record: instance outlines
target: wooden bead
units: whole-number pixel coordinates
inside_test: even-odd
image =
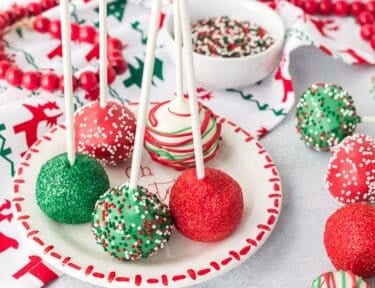
[[[341,0],[334,2],[333,9],[334,13],[338,16],[347,16],[349,12],[349,6],[346,1]]]
[[[54,92],[58,87],[58,82],[59,78],[55,73],[51,72],[46,72],[48,73],[43,73],[41,76],[40,83],[40,87],[46,91],[49,92]]]
[[[33,22],[33,26],[34,30],[41,33],[45,33],[49,31],[49,26],[50,22],[48,18],[42,17],[37,17]]]
[[[365,10],[371,12],[374,16],[375,14],[375,1],[367,1],[369,2],[365,3]]]
[[[33,2],[28,4],[27,4],[26,8],[27,10],[29,15],[32,16],[36,16],[40,14],[43,10],[41,4],[37,2]]]
[[[16,87],[20,86],[22,82],[22,78],[23,74],[22,70],[15,66],[10,66],[5,73],[5,78],[9,84]]]
[[[31,71],[27,71],[29,72],[25,72],[22,77],[22,87],[23,87],[28,90],[32,91],[37,90],[40,86],[40,74],[39,72]]]
[[[73,91],[76,91],[79,86],[79,82],[78,78],[73,75],[72,78],[72,87]],[[62,92],[64,92],[64,76],[60,76],[59,79],[59,90]]]
[[[371,47],[375,50],[375,35],[374,33],[371,37],[370,42]]]
[[[314,0],[306,0],[305,5],[304,3],[303,10],[307,13],[312,14],[316,14],[314,13],[318,12],[318,3]]]
[[[373,24],[366,24],[361,27],[361,29],[360,34],[362,38],[362,39],[366,40],[370,40],[370,39],[375,33],[375,25]]]
[[[97,74],[94,72],[90,71],[86,71],[82,73],[81,74],[79,78],[80,87],[85,90],[87,91],[91,91],[97,88],[98,86],[98,81]]]
[[[96,35],[97,33],[96,29],[92,26],[88,26],[88,25],[80,28],[79,37],[79,39],[83,42],[87,43],[92,44],[95,42]]]
[[[49,24],[49,32],[52,37],[56,39],[61,39],[61,24],[60,20],[51,20]]]
[[[357,16],[364,10],[364,4],[362,2],[358,1],[355,1],[351,3],[350,8],[350,14],[356,17]]]
[[[328,15],[331,14],[332,10],[332,4],[331,0],[321,0],[319,4],[319,10],[320,14],[324,15]]]
[[[2,60],[1,62],[0,60],[0,79],[5,79],[6,72],[11,66],[10,62],[6,60]]]
[[[357,17],[357,22],[361,25],[370,24],[374,23],[375,18],[374,16],[371,12],[367,11],[362,11]]]

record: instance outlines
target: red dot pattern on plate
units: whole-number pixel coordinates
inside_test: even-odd
[[[261,241],[265,241],[264,237],[270,233],[270,231],[264,231],[263,228],[268,227],[272,232],[273,226],[277,223],[273,220],[273,224],[259,223],[262,228],[257,228],[257,234],[244,240],[242,248],[238,251],[228,250],[228,254],[219,262],[208,260],[206,267],[200,267],[196,270],[191,268],[178,274],[172,275],[164,274],[157,277],[149,278],[142,280],[155,287],[161,287],[160,282],[164,286],[175,285],[172,283],[179,283],[182,281],[190,282],[192,279],[193,274],[196,281],[202,277],[209,277],[210,273],[220,270],[231,263],[240,261],[244,257],[248,257],[254,247],[261,245]],[[269,156],[260,144],[256,143],[259,155],[263,155],[267,164],[265,169],[270,171],[268,181],[274,184],[274,189],[267,192],[269,199],[273,199],[273,205],[267,209],[268,218],[267,222],[280,213],[282,196],[280,189],[280,180],[279,175]],[[64,268],[68,267],[76,271],[80,271],[84,277],[93,278],[98,279],[94,275],[104,275],[103,280],[108,284],[112,282],[123,283],[139,283],[140,279],[123,275],[117,275],[113,270],[105,276],[103,273],[96,271],[93,264],[87,267],[82,267],[74,263],[71,258]],[[13,188],[13,197],[12,202],[19,207],[16,210],[17,220],[21,225],[25,232],[34,230],[29,221],[29,215],[25,220],[22,210],[22,204],[23,200],[15,200],[15,198],[19,198],[20,188],[25,182],[20,175],[16,175]],[[43,142],[48,142],[52,141],[53,135],[57,131],[65,128],[64,124],[55,127],[45,136],[41,140],[36,142],[29,151],[25,155],[20,164],[24,169],[29,169],[30,165],[28,162],[34,155],[40,153],[37,147]],[[235,124],[223,118],[219,118],[219,123],[225,123],[232,127],[235,133],[239,133],[243,135],[244,142],[249,143],[255,140],[250,134]],[[41,246],[45,254],[61,261],[61,266],[64,259],[69,256],[61,256],[49,242]],[[32,240],[40,245],[33,237]],[[137,105],[135,102],[128,105]],[[235,257],[230,254],[236,253]],[[155,278],[159,280],[156,284]],[[150,284],[149,279],[152,279]]]

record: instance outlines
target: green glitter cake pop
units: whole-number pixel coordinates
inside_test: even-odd
[[[171,235],[173,228],[172,218],[168,207],[160,201],[158,197],[139,185],[136,191],[129,189],[129,184],[124,184],[120,186],[112,188],[100,197],[95,206],[95,210],[92,216],[92,231],[98,244],[102,246],[104,250],[114,257],[122,261],[135,260],[149,257],[165,246]]]
[[[76,154],[75,164],[71,167],[66,153],[57,156],[46,162],[42,167],[37,178],[36,191],[36,195],[37,203],[42,211],[55,221],[70,224],[75,224],[89,222],[96,202],[100,195],[104,193],[109,187],[109,179],[104,169],[97,160],[86,155],[80,154]]]
[[[319,83],[311,86],[304,92],[297,106],[297,130],[304,142],[316,151],[327,150],[341,142],[345,137],[353,134],[358,123],[361,122],[361,117],[357,115],[356,109],[353,103],[352,97],[342,88],[336,85],[323,83]]]

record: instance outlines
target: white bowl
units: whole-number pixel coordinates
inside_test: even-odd
[[[189,0],[191,18],[193,23],[201,19],[213,17],[226,16],[238,20],[246,20],[259,25],[264,28],[274,40],[274,44],[264,51],[258,54],[235,58],[212,57],[196,53],[193,54],[197,82],[204,86],[215,88],[237,88],[247,86],[255,83],[265,78],[278,64],[280,60],[284,41],[285,31],[284,25],[279,15],[265,4],[252,0]],[[173,11],[167,15],[165,28],[172,55],[174,55]]]

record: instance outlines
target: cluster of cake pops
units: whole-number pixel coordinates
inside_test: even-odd
[[[364,202],[375,203],[375,142],[370,136],[354,133],[358,124],[367,121],[373,121],[373,117],[362,117],[358,115],[352,97],[341,87],[333,84],[319,83],[309,87],[303,94],[297,106],[297,130],[306,145],[317,151],[331,151],[331,157],[325,179],[327,188],[335,199],[346,205],[334,212],[329,218],[326,223],[324,235],[324,244],[328,255],[336,269],[342,271],[325,273],[313,281],[312,287],[353,287],[360,288],[371,287],[368,283],[358,276],[367,277],[375,276],[375,208]]]
[[[198,104],[197,100],[192,57],[190,22],[185,1],[174,1],[176,46],[177,67],[176,71],[178,91],[176,99],[158,104],[147,113],[153,69],[157,32],[161,9],[161,0],[154,0],[153,5],[147,47],[144,72],[137,120],[131,111],[125,106],[116,102],[107,100],[107,52],[106,1],[99,1],[100,31],[100,101],[89,104],[73,114],[70,52],[69,41],[68,0],[61,0],[60,4],[62,13],[62,34],[65,83],[67,153],[56,156],[43,165],[37,179],[36,195],[38,205],[44,213],[57,222],[72,224],[91,222],[95,240],[104,250],[117,259],[126,261],[149,257],[165,246],[173,232],[173,225],[184,235],[193,240],[209,242],[217,241],[229,236],[239,224],[243,209],[243,199],[241,187],[233,178],[220,170],[204,167],[204,162],[214,158],[219,147],[221,127],[213,113],[206,107]],[[139,172],[144,146],[149,153],[152,159],[164,165],[180,170],[187,169],[177,179],[171,190],[169,207],[144,187],[138,185]],[[130,181],[110,189],[110,182],[103,165],[116,166],[128,160],[132,157]],[[182,83],[182,58],[186,61],[189,102],[183,98]],[[185,41],[182,49],[182,37]]]
[[[372,117],[362,117],[358,115],[352,97],[341,87],[336,85],[323,83],[319,83],[311,86],[304,92],[297,106],[297,131],[306,145],[317,151],[331,151],[332,155],[328,168],[325,180],[326,180],[327,188],[336,199],[343,203],[366,202],[375,202],[375,143],[373,139],[367,135],[355,134],[354,133],[358,124],[365,121],[373,121]]]

